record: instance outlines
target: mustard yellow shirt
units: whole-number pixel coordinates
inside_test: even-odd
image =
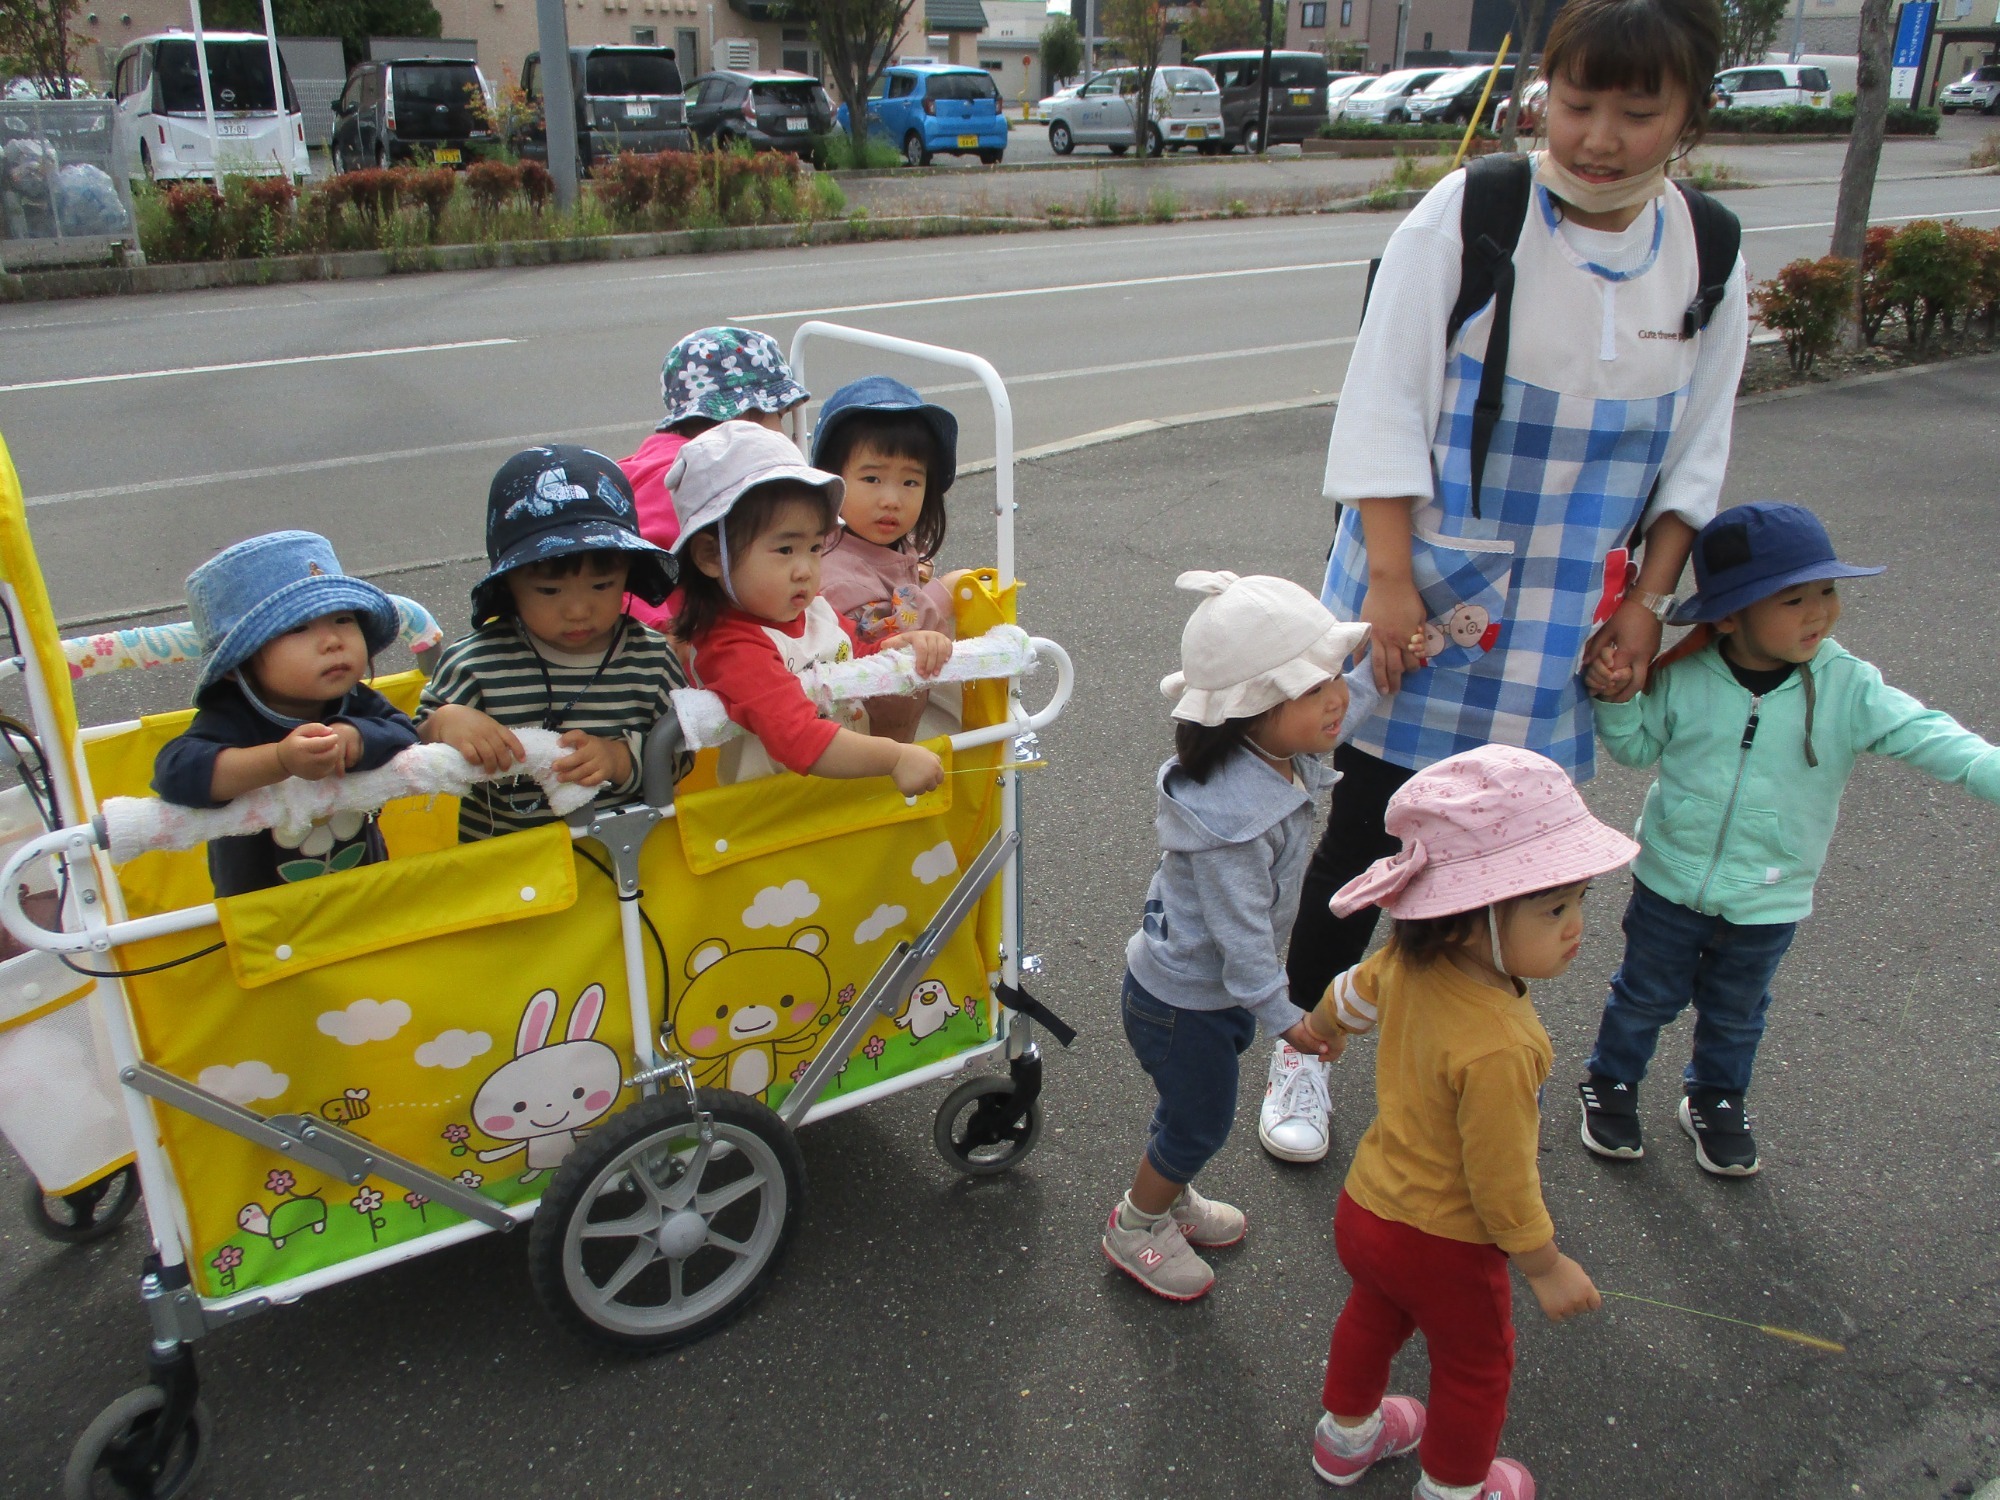
[[[1356,1151],[1345,1188],[1358,1204],[1379,1216],[1454,1241],[1493,1244],[1510,1253],[1533,1250],[1553,1239],[1553,1225],[1543,1202],[1538,1167],[1539,1091],[1552,1066],[1552,1047],[1528,997],[1478,983],[1443,959],[1427,967],[1408,966],[1390,946],[1337,978],[1315,1011],[1318,1029],[1378,1030],[1377,1114]]]

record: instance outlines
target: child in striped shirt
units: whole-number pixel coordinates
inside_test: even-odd
[[[566,445],[525,450],[503,464],[488,491],[487,542],[490,571],[472,591],[474,630],[444,650],[419,704],[418,730],[423,741],[447,743],[488,773],[500,773],[525,759],[513,728],[537,727],[559,732],[569,754],[555,766],[559,780],[598,785],[616,799],[638,792],[643,738],[671,709],[670,692],[686,685],[685,673],[666,639],[624,613],[626,593],[655,604],[666,598],[676,576],[673,558],[638,534],[631,486],[613,461],[591,450]],[[476,786],[460,805],[460,839],[467,842],[548,823],[554,816],[538,787],[519,778]]]

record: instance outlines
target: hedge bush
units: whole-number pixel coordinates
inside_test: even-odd
[[[1710,113],[1708,129],[1711,134],[1851,134],[1854,117],[1852,108],[1813,108],[1805,106],[1788,106],[1779,108],[1741,108],[1716,110]],[[1892,136],[1936,135],[1940,127],[1940,114],[1934,109],[1921,109],[1892,103],[1885,119],[1885,134]]]
[[[1317,132],[1321,138],[1340,140],[1459,140],[1464,136],[1465,125],[1429,124],[1384,124],[1341,119],[1325,122]],[[1475,133],[1475,139],[1494,139],[1496,133],[1482,128]]]
[[[1941,324],[1948,329],[1982,317],[1989,335],[2000,331],[2000,229],[1978,229],[1954,221],[1916,220],[1897,228],[1878,225],[1867,230],[1857,297],[1865,342],[1873,344],[1891,317],[1899,318],[1911,348],[1922,350]],[[1752,297],[1763,326],[1781,335],[1795,371],[1809,371],[1818,357],[1830,351],[1855,304],[1857,270],[1850,261],[1830,257],[1793,261],[1756,289]]]
[[[1830,255],[1819,260],[1799,259],[1784,266],[1775,277],[1758,288],[1752,300],[1765,327],[1781,335],[1795,373],[1810,372],[1819,357],[1833,349],[1852,305],[1855,265],[1848,260]]]

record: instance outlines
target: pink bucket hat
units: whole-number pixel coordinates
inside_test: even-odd
[[[1639,845],[1595,819],[1560,767],[1540,754],[1509,746],[1491,745],[1446,758],[1412,777],[1389,801],[1384,826],[1404,844],[1399,853],[1379,860],[1336,893],[1329,906],[1341,918],[1371,904],[1400,919],[1418,919],[1454,915],[1541,890],[1575,883],[1618,869],[1638,855]]]

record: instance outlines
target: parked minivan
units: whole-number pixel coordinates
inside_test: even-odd
[[[1482,94],[1486,94],[1485,122],[1491,122],[1497,103],[1511,95],[1515,69],[1511,66],[1501,66],[1488,94],[1487,76],[1494,71],[1490,65],[1477,65],[1448,72],[1410,96],[1406,105],[1407,116],[1412,123],[1467,124],[1479,107]]]
[[[498,145],[487,104],[485,80],[473,60],[460,58],[420,57],[365,62],[354,68],[335,106],[330,152],[336,172],[394,165],[425,155],[438,165],[461,167]]]
[[[695,142],[688,126],[684,88],[674,49],[661,46],[572,46],[570,55],[580,172],[587,175],[594,164],[625,152],[692,151]],[[541,116],[542,88],[540,53],[529,53],[522,74],[522,87],[534,106],[535,120],[518,144],[521,157],[547,161],[546,130]]]
[[[177,31],[143,37],[122,47],[113,68],[113,94],[119,115],[137,144],[139,170],[156,180],[216,177],[218,165],[227,174],[304,177],[311,171],[299,103],[281,56],[279,65],[286,109],[280,114],[272,84],[269,45],[261,33],[206,32],[207,69],[217,140],[210,142],[195,37]]]
[[[1408,97],[1433,82],[1448,70],[1435,68],[1396,70],[1383,75],[1342,100],[1338,119],[1368,124],[1393,124],[1406,122]]]
[[[1723,108],[1773,108],[1800,105],[1816,108],[1828,107],[1831,99],[1831,87],[1826,71],[1817,65],[1766,64],[1727,69],[1717,75],[1714,84]]]
[[[1298,143],[1317,133],[1326,116],[1326,91],[1330,77],[1327,62],[1321,54],[1295,51],[1272,52],[1272,86],[1269,102],[1270,135],[1272,143]],[[1193,61],[1214,76],[1220,88],[1225,150],[1241,143],[1250,153],[1258,150],[1259,91],[1258,78],[1262,63],[1261,50],[1204,54]]]

